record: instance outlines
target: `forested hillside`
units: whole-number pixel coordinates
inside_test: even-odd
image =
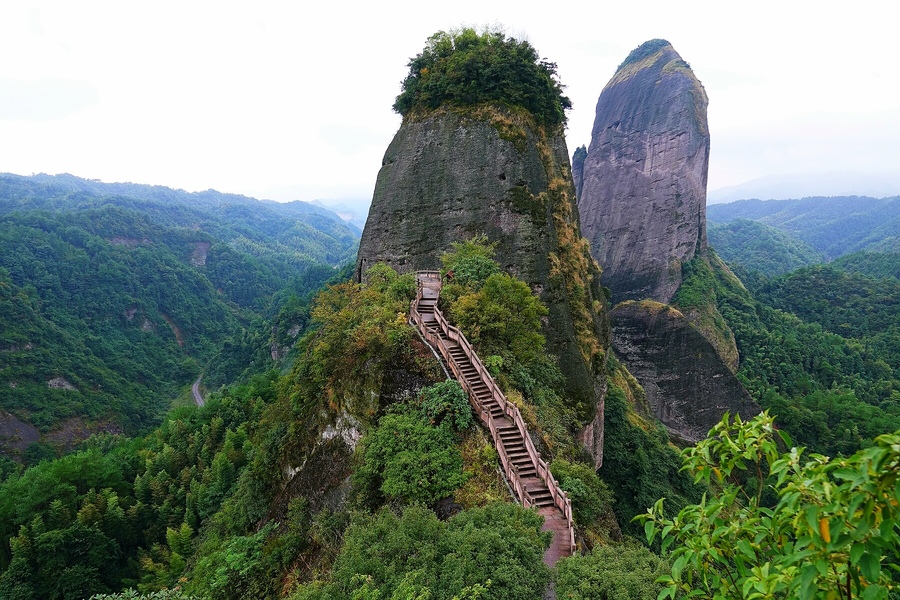
[[[801,267],[824,262],[823,255],[805,242],[790,234],[760,222],[742,218],[738,218],[722,224],[710,223],[708,229],[709,244],[715,249],[718,255],[730,265],[739,265],[759,272],[767,276],[783,274]]]
[[[331,213],[299,202],[279,204],[211,191],[193,194],[161,187],[94,182],[70,176],[0,176],[0,600],[247,600],[515,600],[552,597],[570,600],[657,600],[683,598],[888,598],[900,590],[890,570],[900,551],[900,348],[898,255],[861,252],[818,265],[853,248],[896,248],[899,199],[806,199],[785,204],[739,203],[709,236],[735,266],[733,272],[705,242],[700,194],[694,257],[667,262],[682,268],[671,298],[646,304],[649,317],[675,312],[719,357],[734,385],[770,412],[743,422],[728,415],[693,447],[656,419],[651,395],[610,340],[609,291],[565,202],[570,175],[544,142],[524,144],[517,118],[562,132],[569,102],[551,64],[530,45],[497,31],[462,30],[434,35],[410,67],[395,109],[433,138],[428,111],[457,124],[463,110],[490,116],[491,140],[534,149],[558,173],[539,194],[516,182],[515,211],[445,226],[462,237],[439,242],[443,220],[428,217],[415,226],[395,210],[381,212],[414,236],[387,251],[383,240],[354,274],[358,231]],[[422,298],[411,255],[434,241],[426,268],[440,268],[441,288],[426,312],[449,323],[442,335],[481,357],[462,367],[445,364],[410,319],[411,302]],[[475,194],[467,208],[428,195],[465,160],[431,160],[440,176],[409,168],[424,202],[474,214],[489,194]],[[543,530],[541,483],[550,481],[566,522],[566,554],[546,558],[554,533]],[[525,238],[522,248],[511,253],[479,228],[491,218]],[[590,365],[590,396],[582,396],[567,373],[572,359]],[[698,343],[680,346],[661,336],[663,352],[681,355],[696,374]],[[472,401],[447,371],[480,373]],[[481,404],[477,394],[496,387],[515,410]],[[523,266],[539,255],[548,260],[546,279],[530,276]],[[518,180],[508,168],[496,176],[476,162],[472,171],[498,182]],[[189,387],[202,376],[206,403],[193,403]],[[554,303],[576,297],[571,318],[554,312]],[[393,143],[383,168],[398,169]],[[513,431],[529,444],[503,446]],[[713,408],[723,414],[727,394],[718,394]],[[622,66],[649,58],[638,50]]]
[[[261,368],[283,355],[306,325],[305,298],[336,273],[335,268],[353,255],[358,233],[328,211],[301,203],[281,205],[210,192],[197,195],[156,187],[89,182],[69,176],[27,178],[3,174],[0,181],[0,408],[4,410],[0,442],[8,452],[34,460],[74,443],[97,430],[137,433],[158,421],[182,390],[203,373],[212,389],[235,378],[249,367]]]
[[[718,276],[701,264],[689,264],[684,285],[676,300],[687,307],[701,303],[703,298],[714,300],[735,337],[740,357],[738,376],[763,407],[771,409],[778,423],[794,437],[794,441],[818,452],[849,454],[871,443],[875,435],[900,429],[900,373],[896,365],[896,334],[897,312],[894,280],[876,281],[845,274],[827,267],[810,268],[769,280],[762,276],[754,280],[754,290],[763,290],[755,297],[737,279],[726,274]]]
[[[856,273],[875,278],[886,278],[891,277],[900,280],[900,252],[885,253],[861,252],[843,256],[833,262],[831,266],[850,273]]]
[[[707,206],[707,217],[710,223],[727,223],[736,219],[748,219],[760,222],[785,232],[808,244],[830,260],[849,253],[860,251],[896,252],[900,247],[900,197],[880,199],[854,196],[850,197],[813,197],[794,200],[746,200],[725,204]]]

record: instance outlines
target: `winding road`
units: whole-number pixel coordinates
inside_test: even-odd
[[[199,390],[200,383],[202,379],[202,374],[193,384],[191,390],[194,400],[197,406],[200,407],[204,406],[205,402]]]

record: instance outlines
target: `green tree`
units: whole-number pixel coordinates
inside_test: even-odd
[[[494,259],[494,250],[495,244],[489,243],[485,235],[477,235],[470,239],[459,242],[453,242],[451,251],[443,253],[441,257],[444,273],[452,272],[453,276],[449,284],[461,285],[474,291],[478,289],[490,275],[499,272],[499,265]]]
[[[422,389],[420,393],[422,414],[434,425],[439,425],[446,419],[456,431],[462,431],[471,427],[474,422],[470,403],[467,395],[458,382],[454,380],[447,380]]]
[[[439,31],[429,38],[423,51],[409,62],[409,72],[402,84],[402,90],[394,104],[394,110],[404,116],[417,111],[433,110],[445,105],[460,107],[470,107],[485,103],[523,108],[529,112],[540,122],[551,127],[558,127],[564,124],[566,119],[565,111],[571,107],[571,101],[562,94],[562,87],[557,80],[556,64],[541,59],[530,42],[517,40],[497,30],[486,30],[480,33],[470,27],[450,32]]]
[[[429,425],[420,415],[409,412],[387,414],[381,418],[377,427],[362,439],[359,451],[364,462],[354,475],[358,487],[370,496],[376,488],[386,498],[397,498],[412,502],[431,503],[450,494],[464,483],[467,477],[463,470],[462,457],[449,423],[445,422],[438,426]]]
[[[591,467],[581,463],[567,461],[563,459],[556,459],[550,464],[551,472],[572,501],[574,519],[579,526],[586,527],[596,524],[598,520],[612,511],[613,496],[606,484],[597,475],[595,470]]]
[[[557,563],[555,577],[557,598],[568,600],[656,600],[664,585],[655,581],[670,572],[670,564],[643,546],[633,542],[628,544],[619,544],[595,547],[590,554],[567,557]]]
[[[480,290],[460,297],[451,307],[451,315],[473,344],[485,355],[498,355],[509,354],[522,364],[530,363],[539,356],[545,344],[545,338],[540,332],[542,318],[548,314],[548,310],[532,292],[527,284],[504,273],[494,273],[487,278]]]
[[[320,582],[303,586],[292,599],[332,599],[345,598],[407,600],[428,598],[432,600],[473,600],[480,597],[510,600],[541,597],[549,577],[549,570],[542,560],[544,550],[549,543],[550,533],[540,531],[542,518],[534,512],[510,503],[496,503],[482,508],[465,511],[444,522],[438,520],[432,511],[420,506],[409,506],[399,515],[384,508],[375,515],[357,514],[345,534],[343,548],[334,565],[331,582]]]
[[[641,518],[649,541],[659,538],[664,550],[671,547],[672,572],[660,597],[733,598],[886,598],[895,585],[885,567],[896,559],[900,545],[900,432],[877,437],[874,446],[847,458],[830,459],[820,455],[804,456],[802,449],[794,448],[785,453],[779,451],[773,419],[765,413],[745,423],[725,416],[705,440],[683,452],[684,469],[694,474],[696,481],[718,486],[719,492],[681,510],[674,518],[665,518],[662,499]],[[789,437],[781,436],[790,447]]]

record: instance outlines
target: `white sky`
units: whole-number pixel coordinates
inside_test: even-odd
[[[900,76],[896,39],[899,8],[894,2],[719,1],[503,2],[456,0],[449,2],[358,2],[40,1],[0,0],[0,165],[0,173],[68,173],[88,178],[164,185],[194,191],[210,189],[278,200],[370,199],[384,152],[401,121],[390,109],[410,60],[434,31],[466,25],[502,24],[515,37],[527,37],[543,57],[558,63],[561,80],[574,104],[567,132],[569,149],[588,143],[598,94],[629,50],[654,37],[667,38],[692,67],[710,96],[709,119],[711,134],[710,191],[771,174],[849,172],[898,174],[900,170]]]

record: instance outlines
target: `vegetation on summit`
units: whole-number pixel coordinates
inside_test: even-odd
[[[402,90],[394,104],[394,110],[404,116],[423,111],[432,111],[444,105],[459,107],[472,107],[486,103],[526,109],[539,122],[551,128],[563,125],[566,120],[565,111],[571,107],[571,102],[562,92],[563,88],[557,79],[556,64],[540,58],[537,52],[529,42],[508,37],[501,31],[487,29],[480,33],[471,27],[449,32],[440,31],[429,38],[423,51],[410,61],[408,74],[402,85]]]

